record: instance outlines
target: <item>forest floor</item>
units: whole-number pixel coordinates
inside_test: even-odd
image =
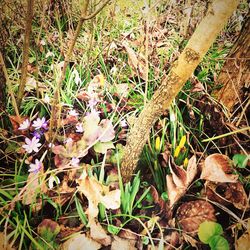
[[[156,122],[145,146],[137,169],[130,183],[123,183],[120,171],[120,165],[127,136],[138,115],[158,87],[199,23],[206,14],[207,2],[198,0],[191,6],[160,1],[151,3],[150,7],[145,5],[146,1],[121,0],[107,6],[98,15],[84,23],[68,65],[63,83],[59,90],[60,98],[56,111],[57,118],[55,124],[51,125],[51,112],[58,82],[61,75],[66,54],[80,15],[81,5],[77,2],[70,4],[66,1],[50,1],[50,5],[38,0],[34,7],[31,41],[29,49],[28,72],[21,107],[16,105],[21,72],[26,5],[13,0],[5,6],[6,29],[9,36],[4,55],[7,83],[5,109],[0,111],[0,181],[0,249],[173,249],[250,249],[250,210],[249,130],[247,101],[242,100],[236,104],[231,112],[213,95],[214,91],[222,86],[216,81],[229,52],[238,36],[249,7],[247,1],[243,1],[200,64],[170,107]],[[92,2],[92,12],[95,7]]]

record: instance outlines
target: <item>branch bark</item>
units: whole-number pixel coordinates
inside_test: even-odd
[[[27,70],[29,55],[30,37],[32,29],[33,8],[34,4],[34,0],[27,0],[27,4],[26,21],[25,31],[23,49],[23,57],[21,73],[21,78],[19,87],[18,92],[17,101],[17,105],[19,108],[24,94],[24,92],[27,76]]]
[[[135,122],[127,139],[121,166],[121,172],[124,183],[130,180],[138,162],[141,153],[148,137],[151,129],[155,122],[170,105],[173,99],[174,99],[200,62],[217,36],[228,20],[237,6],[239,1],[237,0],[214,0],[205,18],[201,22],[193,34],[179,58],[173,65],[168,75],[164,77],[160,86],[143,110]]]
[[[250,73],[249,75],[250,65],[250,14],[248,14],[238,38],[230,52],[228,58],[223,67],[217,81],[218,84],[223,84],[223,87],[219,90],[213,92],[219,101],[220,101],[231,111],[236,103],[241,101],[241,97],[244,95],[243,86],[249,87],[250,81]]]

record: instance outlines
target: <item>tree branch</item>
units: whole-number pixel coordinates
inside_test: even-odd
[[[141,153],[148,137],[151,129],[155,122],[166,109],[168,109],[173,100],[179,92],[200,62],[229,18],[238,5],[239,0],[214,0],[210,8],[206,17],[201,22],[193,34],[179,58],[173,65],[168,75],[164,77],[160,86],[151,99],[147,104],[137,119],[129,134],[125,148],[121,166],[121,172],[124,182],[126,182],[130,180],[138,162]]]
[[[98,9],[94,12],[91,14],[87,16],[81,16],[81,19],[85,20],[83,21],[91,19],[97,15],[111,0],[107,0],[98,8],[100,9]]]

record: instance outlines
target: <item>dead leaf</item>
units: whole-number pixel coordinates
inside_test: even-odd
[[[91,220],[89,223],[90,231],[90,235],[92,239],[96,241],[105,246],[107,246],[111,244],[111,238],[102,227],[100,224],[101,223],[96,223],[95,220]]]
[[[184,203],[179,207],[176,213],[176,216],[178,223],[182,229],[186,232],[196,234],[198,230],[200,224],[205,221],[216,221],[215,212],[214,208],[213,207],[209,202],[200,200],[195,200],[197,201],[192,201]]]
[[[216,153],[209,156],[205,159],[200,178],[203,179],[215,182],[236,182],[238,178],[238,175],[229,174],[233,171],[232,170],[230,163],[230,159],[225,155],[219,154]]]
[[[60,227],[60,232],[57,237],[59,239],[63,239],[70,236],[75,233],[79,232],[83,229],[84,225],[82,224],[77,227],[72,227],[66,226],[61,224]]]
[[[190,159],[188,163],[187,170],[185,170],[182,168],[174,164],[174,163],[169,165],[170,167],[171,176],[169,175],[166,176],[167,181],[168,197],[169,195],[170,206],[172,207],[174,204],[176,202],[184,195],[187,190],[188,186],[190,185],[194,178],[197,172],[197,166],[196,159],[195,155],[190,158]]]
[[[140,56],[136,55],[136,52],[131,48],[130,48],[126,42],[122,42],[124,43],[122,44],[126,51],[128,55],[129,60],[128,62],[131,67],[136,75],[137,74],[139,73],[139,75],[143,80],[147,79],[147,77],[146,73],[147,73],[145,60],[143,56],[141,54]]]
[[[86,235],[84,234],[74,234],[76,235],[71,235],[73,236],[61,245],[61,250],[83,250],[81,249],[88,250],[97,250],[101,248],[101,244],[95,241],[90,238],[86,237]]]
[[[180,245],[181,239],[180,235],[177,231],[173,231],[171,232],[167,235],[164,238],[164,240],[168,242],[165,247],[164,250],[171,250],[175,248],[173,247],[178,247],[176,246]]]
[[[48,190],[46,185],[45,182],[42,177],[41,177],[43,173],[43,169],[40,169],[40,172],[37,173],[31,172],[28,177],[26,186],[23,188],[23,192],[22,203],[25,205],[33,205],[32,208],[35,211],[39,211],[42,207],[42,200],[37,200],[37,198],[38,194],[43,193],[44,195],[47,191]]]
[[[114,236],[114,241],[113,241],[111,246],[111,250],[115,250],[119,249],[124,250],[136,250],[135,246],[134,246],[136,241],[134,240],[126,240],[121,238],[117,236]]]
[[[129,93],[129,85],[126,83],[119,83],[121,84],[117,84],[115,85],[117,94],[120,96],[118,97],[127,97]]]
[[[88,176],[86,170],[84,170],[83,173],[80,178],[77,182],[79,184],[78,189],[81,192],[85,195],[88,200],[89,207],[88,208],[88,212],[89,220],[98,216],[98,204],[101,203],[108,209],[118,209],[120,206],[120,193],[121,193],[119,189],[109,191],[109,187],[102,184],[93,176]]]
[[[121,230],[118,235],[120,237],[124,239],[131,240],[138,240],[138,238],[137,234],[132,231],[128,229],[124,230]]]
[[[12,248],[10,244],[9,244],[5,233],[1,232],[0,233],[0,249],[3,250],[14,250],[14,248]]]
[[[237,208],[244,211],[245,209],[249,209],[248,198],[243,186],[240,182],[232,183],[217,183],[209,182],[209,180],[206,184],[206,190],[205,195],[206,195],[208,199],[212,200],[224,205],[232,204]]]
[[[250,219],[248,219],[247,229],[245,233],[238,239],[237,240],[235,245],[235,249],[238,250],[249,250],[250,248]]]

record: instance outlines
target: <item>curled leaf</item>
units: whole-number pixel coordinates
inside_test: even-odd
[[[221,204],[225,205],[232,204],[237,208],[244,211],[245,209],[249,209],[249,207],[248,198],[243,186],[240,182],[232,183],[218,183],[210,182],[208,181],[206,185],[206,190],[205,194],[209,199],[220,203]]]
[[[212,154],[206,158],[203,166],[201,175],[201,179],[203,179],[215,182],[236,182],[238,178],[238,175],[235,175],[231,174],[232,170],[231,167],[230,160],[226,155],[218,154]]]
[[[188,163],[187,170],[185,170],[182,168],[174,164],[170,164],[170,171],[172,175],[166,175],[167,183],[168,194],[170,202],[170,206],[174,206],[172,205],[179,200],[185,193],[189,185],[190,185],[194,178],[197,172],[197,168],[196,157],[192,156],[189,161]]]
[[[79,185],[78,190],[84,194],[88,200],[89,205],[88,212],[89,219],[91,219],[97,217],[98,213],[98,204],[101,203],[107,208],[110,209],[118,209],[120,206],[120,197],[121,193],[119,189],[109,191],[109,187],[102,184],[94,177],[92,175],[91,177],[87,175],[86,171],[84,171],[84,172],[79,180],[77,181]]]

